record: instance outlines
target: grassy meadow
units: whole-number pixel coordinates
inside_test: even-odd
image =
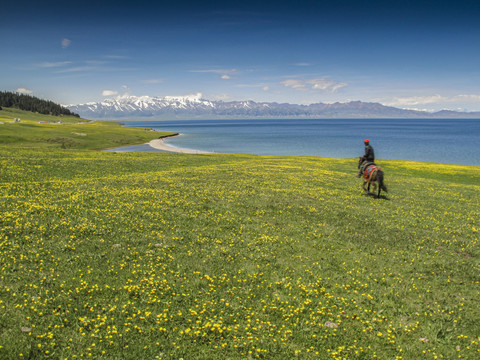
[[[166,133],[156,132],[149,129],[134,128],[124,129],[119,123],[103,121],[92,121],[66,116],[53,116],[38,114],[11,108],[6,108],[0,111],[0,133],[0,148],[5,147],[11,148],[18,147],[76,149],[98,150],[145,143],[149,141],[173,133]],[[22,122],[14,124],[10,123],[16,118],[20,118]]]
[[[119,153],[90,150],[111,147],[111,135],[146,142],[153,132],[99,123],[47,125],[61,137],[69,137],[74,132],[89,134],[70,147],[51,141],[32,143],[30,137],[43,131],[43,137],[52,138],[51,130],[41,130],[37,118],[25,132],[22,124],[0,124],[1,173],[0,177],[1,215],[0,240],[0,359],[257,359],[476,359],[480,357],[480,246],[480,167],[386,160],[377,160],[383,168],[389,193],[379,200],[363,194],[356,173],[357,159],[332,159],[313,157],[275,157],[227,154]]]

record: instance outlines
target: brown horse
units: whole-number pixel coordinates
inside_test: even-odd
[[[366,166],[363,170],[363,180],[362,187],[364,191],[370,194],[370,187],[373,183],[374,190],[378,185],[378,192],[377,197],[380,197],[381,190],[388,192],[387,188],[384,183],[384,172],[380,167],[373,163],[367,163],[363,157],[360,156],[358,166],[359,170],[362,166]],[[368,188],[365,187],[368,183]]]

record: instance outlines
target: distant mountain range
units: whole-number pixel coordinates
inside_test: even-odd
[[[408,110],[387,106],[377,103],[355,101],[344,103],[335,103],[331,104],[319,103],[308,105],[246,101],[213,101],[202,99],[201,94],[185,96],[177,96],[155,97],[143,96],[139,97],[127,95],[107,99],[101,102],[94,102],[76,105],[66,105],[65,107],[85,118],[94,119],[145,119],[149,118],[162,119],[197,119],[238,118],[480,118],[480,112],[460,112],[444,110],[437,112],[431,112]]]

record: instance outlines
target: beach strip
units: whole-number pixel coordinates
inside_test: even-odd
[[[173,147],[166,144],[165,143],[163,138],[159,138],[161,139],[155,139],[150,141],[148,144],[153,148],[164,151],[171,152],[190,154],[205,154],[210,152],[208,152],[202,151],[189,149]]]

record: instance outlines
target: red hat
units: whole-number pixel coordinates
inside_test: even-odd
[[[364,142],[365,143],[369,143],[369,139],[365,139]]]

